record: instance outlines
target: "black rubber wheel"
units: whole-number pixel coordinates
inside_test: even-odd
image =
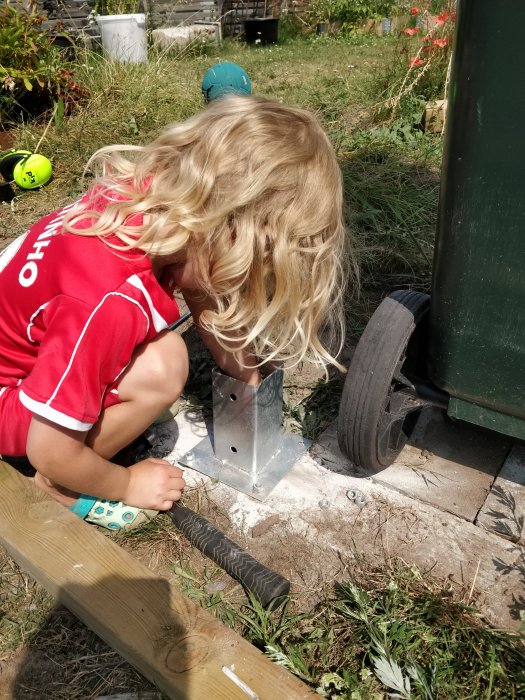
[[[356,465],[372,472],[380,471],[392,463],[406,443],[426,402],[414,396],[413,382],[423,378],[425,373],[427,313],[430,299],[428,295],[416,291],[403,290],[394,292],[381,303],[369,321],[355,351],[343,389],[338,421],[338,440],[341,451]]]

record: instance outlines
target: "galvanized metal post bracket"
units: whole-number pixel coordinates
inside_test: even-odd
[[[279,368],[274,370],[264,378],[260,384],[253,386],[228,376],[214,368],[212,376],[213,412],[213,432],[180,458],[180,463],[262,501],[308,448],[311,442],[300,436],[283,431],[282,420],[283,373]]]

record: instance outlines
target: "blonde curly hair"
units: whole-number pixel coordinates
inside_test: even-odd
[[[342,213],[343,201],[341,173],[329,140],[313,114],[263,98],[231,96],[211,103],[206,109],[184,122],[168,126],[157,139],[147,146],[110,146],[97,151],[87,165],[103,166],[92,195],[66,216],[65,229],[82,235],[117,236],[122,249],[139,248],[152,258],[167,259],[187,250],[195,260],[204,292],[212,298],[215,306],[201,315],[201,324],[227,350],[247,349],[264,363],[283,362],[287,367],[308,359],[326,368],[328,363],[343,369],[327,347],[341,346],[344,334],[342,303],[347,253]],[[105,207],[95,209],[94,198],[105,192]],[[143,224],[137,227],[128,220],[135,214],[144,214]]]

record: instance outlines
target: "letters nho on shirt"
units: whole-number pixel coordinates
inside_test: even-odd
[[[141,250],[117,251],[95,236],[85,236],[64,232],[61,223],[72,204],[42,219],[0,253],[0,392],[20,385],[20,400],[32,412],[64,427],[82,431],[88,430],[97,422],[105,393],[127,367],[137,346],[154,338],[161,331],[179,318],[179,310],[170,290],[158,281],[153,273],[150,259]],[[142,223],[138,215],[132,222]]]

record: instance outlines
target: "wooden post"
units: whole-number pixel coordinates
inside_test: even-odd
[[[317,697],[308,687],[281,667],[272,663],[249,643],[190,600],[173,589],[168,581],[157,576],[109,538],[36,489],[31,481],[0,460],[0,541],[12,558],[91,629],[132,664],[170,698],[177,700],[201,700],[208,697],[214,700],[274,700],[278,698],[296,700]]]

